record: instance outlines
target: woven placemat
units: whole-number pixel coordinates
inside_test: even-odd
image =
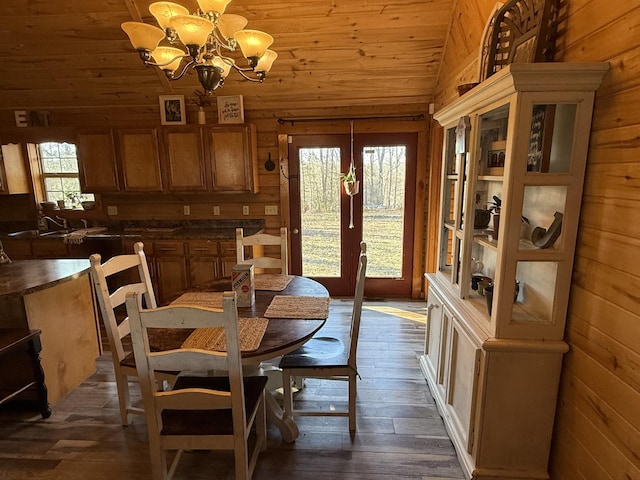
[[[189,292],[183,294],[175,300],[171,302],[171,306],[182,305],[191,305],[209,308],[223,309],[223,292]]]
[[[280,291],[284,290],[287,286],[294,278],[292,275],[270,274],[257,274],[254,278],[254,286],[256,290]]]
[[[323,297],[289,296],[276,295],[272,300],[264,315],[266,318],[284,318],[307,319],[325,319],[328,317],[329,305],[329,297]]]
[[[238,318],[238,324],[240,351],[249,352],[258,349],[268,325],[268,319],[260,317],[258,318]],[[181,348],[191,348],[216,351],[226,351],[226,339],[223,327],[215,327],[213,328],[197,328],[183,343]]]

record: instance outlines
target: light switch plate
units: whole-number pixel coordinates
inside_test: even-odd
[[[190,215],[190,206],[186,205],[184,206],[183,207],[183,212],[185,216]]]
[[[265,215],[278,215],[278,206],[276,205],[265,205]]]
[[[108,215],[112,215],[114,216],[118,214],[118,211],[117,206],[107,206],[107,211]]]
[[[217,216],[220,215],[220,206],[214,206],[213,209],[213,215]]]
[[[250,213],[249,206],[245,205],[242,208],[243,215],[249,215]]]

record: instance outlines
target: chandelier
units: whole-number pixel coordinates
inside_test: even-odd
[[[244,29],[249,20],[239,15],[223,13],[231,0],[197,0],[199,8],[193,15],[184,6],[170,2],[157,2],[150,4],[149,11],[154,16],[161,28],[141,22],[125,22],[120,26],[125,31],[144,64],[158,67],[163,70],[168,80],[177,80],[183,77],[190,69],[194,69],[205,92],[210,95],[221,86],[232,68],[246,80],[262,83],[278,54],[268,48],[273,42],[273,36],[258,30]],[[235,52],[238,47],[248,63],[247,67],[239,67],[232,58],[224,55],[228,52]],[[158,44],[165,38],[171,46]],[[180,69],[183,59],[187,59],[185,65]]]

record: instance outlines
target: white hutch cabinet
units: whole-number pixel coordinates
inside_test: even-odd
[[[438,272],[426,275],[429,286],[425,351],[420,363],[467,476],[476,479],[548,479],[547,468],[563,354],[569,349],[563,340],[595,91],[608,69],[608,64],[529,63],[509,65],[434,115],[445,130],[444,138]],[[499,228],[487,218],[487,207],[499,215]],[[471,281],[474,276],[481,280],[480,284]]]

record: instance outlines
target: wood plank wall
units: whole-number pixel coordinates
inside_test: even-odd
[[[552,480],[614,480],[640,478],[640,299],[640,199],[638,192],[640,173],[640,36],[636,33],[640,22],[640,1],[580,0],[563,0],[561,10],[562,24],[556,60],[571,62],[610,62],[611,69],[597,95],[592,131],[566,335],[570,350],[565,359],[559,397],[550,469]],[[492,0],[458,0],[454,10],[452,25],[440,74],[436,103],[441,106],[457,96],[455,86],[475,80],[477,52],[484,24],[494,4]]]

